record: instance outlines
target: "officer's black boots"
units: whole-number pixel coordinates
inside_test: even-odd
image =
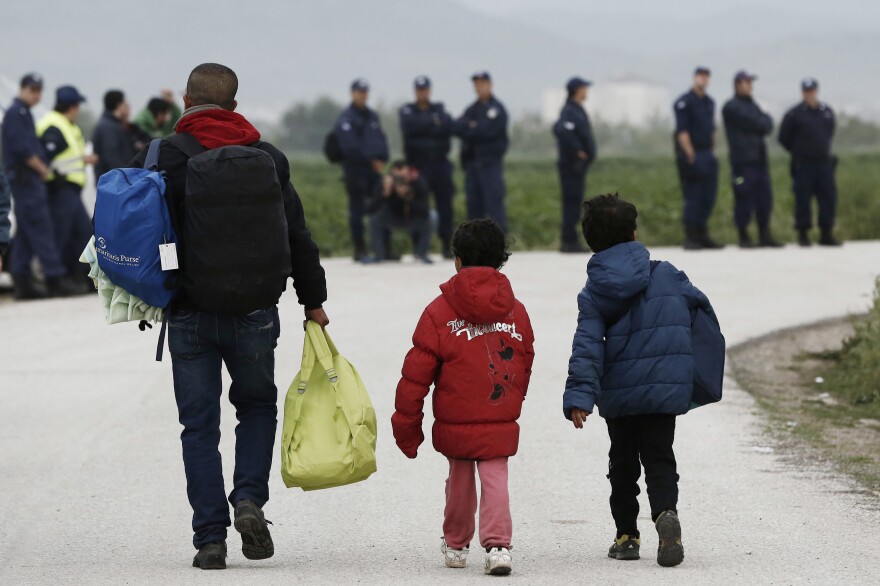
[[[755,243],[751,238],[746,228],[740,228],[739,231],[739,247],[743,249],[752,249],[756,247]]]
[[[686,250],[700,250],[704,248],[702,240],[700,239],[698,231],[688,228],[686,232],[685,240],[682,247]]]
[[[785,245],[774,239],[768,226],[760,229],[759,243],[759,247],[770,248],[781,248]]]
[[[444,240],[442,244],[442,254],[444,259],[449,260],[454,259],[454,254],[452,250],[450,240]]]
[[[824,246],[840,246],[843,244],[833,236],[833,229],[829,228],[822,228],[820,237],[819,241],[819,245]]]
[[[812,244],[809,234],[809,229],[798,229],[798,242],[801,247],[810,247]]]
[[[49,297],[68,297],[83,294],[83,291],[65,277],[46,277],[46,284]]]
[[[713,240],[709,235],[708,230],[704,229],[699,231],[698,236],[699,241],[702,246],[702,248],[715,250],[724,248],[725,246]]]
[[[356,262],[361,262],[367,255],[367,250],[365,241],[362,239],[354,242],[354,247],[353,260]]]
[[[43,291],[37,288],[29,274],[13,274],[13,294],[15,299],[20,301],[42,299],[46,298],[47,294]]]

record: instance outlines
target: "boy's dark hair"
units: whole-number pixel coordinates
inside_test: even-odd
[[[106,92],[103,99],[105,110],[111,112],[115,111],[118,107],[125,99],[124,93],[119,90],[111,90]]]
[[[204,63],[193,69],[187,81],[186,92],[193,106],[215,104],[230,111],[233,107],[238,88],[238,78],[233,70],[223,65],[214,63]]]
[[[166,112],[169,112],[171,108],[171,104],[164,99],[159,97],[155,97],[150,99],[148,103],[147,108],[151,113],[154,117]]]
[[[397,159],[391,164],[391,168],[395,170],[402,169],[409,166],[407,162],[408,161],[406,161],[402,159]]]
[[[618,193],[594,196],[583,203],[582,229],[587,244],[595,254],[618,244],[634,241],[635,237],[637,213],[636,207],[632,204],[619,198]]]
[[[462,267],[478,267],[482,266],[500,269],[506,262],[510,256],[509,245],[505,233],[497,223],[490,219],[466,221],[459,226],[452,239],[452,246],[453,254],[461,260]]]

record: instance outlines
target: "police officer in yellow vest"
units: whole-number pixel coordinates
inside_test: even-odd
[[[86,100],[74,86],[62,86],[57,89],[55,107],[38,121],[36,127],[37,133],[44,147],[51,171],[46,179],[49,195],[49,205],[61,262],[67,271],[68,277],[80,291],[86,292],[94,289],[87,277],[87,266],[77,262],[92,233],[91,220],[82,200],[82,191],[87,181],[86,166],[97,162],[97,156],[86,153],[86,144],[82,131],[76,123],[81,104]]]

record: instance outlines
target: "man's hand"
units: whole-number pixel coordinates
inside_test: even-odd
[[[578,151],[576,155],[578,159],[583,160],[585,161],[589,159],[589,154],[585,151]]]
[[[381,174],[384,171],[385,163],[384,161],[377,159],[373,159],[372,164],[373,170],[377,173]]]
[[[306,320],[304,322],[304,330],[308,321],[313,321],[319,324],[323,329],[331,322],[323,308],[310,309],[312,310],[306,309],[305,313]]]
[[[393,185],[393,179],[390,175],[386,175],[382,177],[383,185],[383,197],[388,198],[392,195]]]
[[[582,429],[586,420],[589,415],[589,413],[584,410],[576,408],[571,409],[571,419],[576,429]]]
[[[477,127],[477,121],[473,120],[469,122],[468,126],[469,128],[473,128]]]
[[[83,157],[84,164],[89,165],[94,165],[99,161],[99,157],[97,155],[93,154],[88,154]]]

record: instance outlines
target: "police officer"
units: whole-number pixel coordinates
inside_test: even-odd
[[[493,218],[506,232],[507,228],[507,216],[505,204],[505,186],[503,176],[503,157],[509,145],[507,130],[508,116],[504,106],[493,96],[491,76],[486,70],[473,74],[472,79],[478,99],[453,123],[453,134],[462,139],[460,157],[466,176],[465,188],[468,217],[472,219]]]
[[[334,130],[343,159],[344,179],[349,200],[349,223],[352,241],[354,246],[354,260],[360,261],[367,257],[364,222],[367,200],[373,191],[389,158],[388,144],[377,113],[368,107],[369,84],[364,78],[358,78],[351,83],[351,104],[342,112],[337,121]]]
[[[754,248],[755,244],[748,232],[748,225],[752,216],[756,217],[759,230],[758,247],[782,247],[773,237],[770,230],[770,220],[773,204],[773,197],[768,165],[767,149],[764,138],[772,132],[773,121],[770,115],[761,110],[752,97],[753,82],[757,77],[744,70],[735,73],[734,82],[735,95],[724,105],[722,112],[729,148],[729,154],[732,171],[735,206],[734,213],[741,248]]]
[[[588,115],[582,104],[586,101],[590,82],[579,77],[573,77],[566,84],[568,96],[566,102],[561,111],[559,120],[555,124],[553,129],[557,142],[559,156],[557,162],[562,194],[561,253],[581,253],[587,251],[580,242],[577,228],[580,222],[581,206],[584,198],[585,182],[588,167],[595,161],[597,153],[596,143]]]
[[[5,113],[2,126],[2,155],[14,202],[17,230],[12,246],[11,270],[14,284],[14,296],[21,300],[45,297],[44,293],[34,286],[31,271],[31,262],[34,256],[39,258],[50,296],[64,296],[73,292],[64,278],[65,270],[58,255],[48,203],[48,196],[45,181],[50,172],[42,145],[37,137],[33,118],[30,109],[40,102],[44,82],[41,76],[32,72],[21,79],[19,93]]]
[[[79,258],[92,233],[90,217],[82,201],[82,190],[86,182],[86,165],[94,165],[99,157],[86,153],[86,144],[82,131],[76,123],[80,110],[80,105],[86,100],[75,87],[67,85],[57,88],[54,110],[47,113],[37,122],[36,129],[43,145],[50,165],[50,172],[46,179],[49,196],[49,207],[54,228],[55,237],[61,261],[74,285],[84,292],[95,290],[88,278],[86,265],[79,263]],[[79,280],[74,276],[81,274]]]
[[[792,154],[791,169],[795,199],[795,225],[801,246],[811,246],[809,232],[812,227],[811,198],[814,194],[818,202],[818,223],[820,230],[819,245],[837,246],[841,244],[833,235],[837,201],[835,177],[836,157],[831,156],[831,144],[835,129],[835,115],[831,108],[818,99],[818,81],[809,77],[801,82],[803,101],[789,110],[784,116],[779,133],[779,143]]]
[[[708,231],[708,222],[717,198],[718,174],[718,162],[714,153],[715,143],[715,102],[707,93],[711,72],[707,67],[700,66],[695,69],[692,89],[678,98],[674,104],[675,127],[674,140],[677,165],[684,198],[683,220],[685,231],[684,248],[688,250],[715,249],[724,247],[710,238]]]
[[[402,107],[399,112],[400,125],[403,137],[406,162],[424,178],[433,194],[438,217],[438,235],[441,239],[443,256],[448,259],[452,259],[451,242],[453,227],[453,204],[454,186],[452,176],[452,166],[448,158],[451,144],[452,118],[445,110],[443,103],[430,101],[431,95],[431,81],[427,76],[421,75],[414,80],[415,101]]]

